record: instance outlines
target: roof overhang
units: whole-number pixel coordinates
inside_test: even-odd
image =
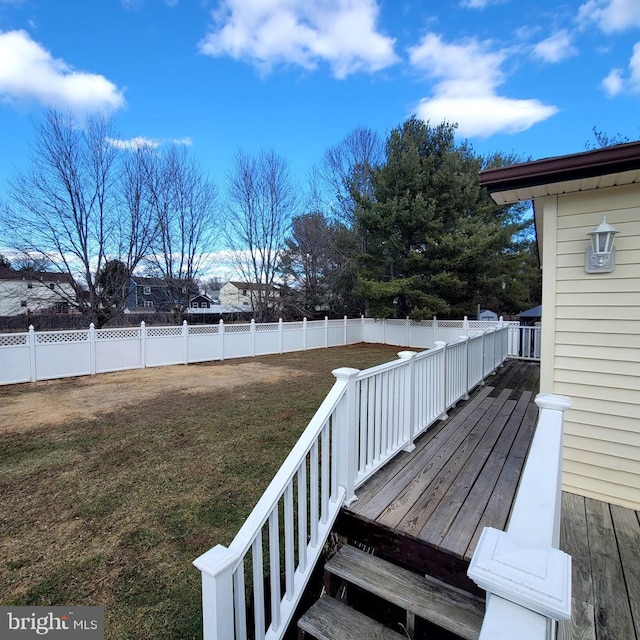
[[[636,183],[640,183],[640,141],[575,154],[555,157],[488,170],[480,173],[480,185],[485,187],[495,202],[500,205],[510,204],[523,200],[533,200],[540,197]]]

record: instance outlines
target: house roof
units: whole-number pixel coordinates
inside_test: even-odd
[[[274,288],[273,286],[267,284],[261,283],[248,283],[237,281],[230,281],[226,284],[230,284],[234,286],[239,289],[256,290],[270,290]]]
[[[547,195],[553,195],[640,182],[640,141],[579,153],[554,157],[487,170],[480,173],[480,185],[484,186],[497,204],[508,204],[522,200],[533,199]]]
[[[523,318],[542,317],[542,307],[543,306],[539,305],[532,308],[517,314],[518,317]]]
[[[26,271],[16,271],[9,269],[0,269],[0,280],[9,281],[21,281],[32,282],[36,281],[49,283],[53,282],[60,283],[74,284],[73,278],[67,273],[42,272]]]

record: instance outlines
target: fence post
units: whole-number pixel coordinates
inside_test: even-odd
[[[90,375],[95,375],[96,371],[96,341],[95,326],[92,321],[89,326],[89,344],[90,352],[89,356],[90,362]]]
[[[442,381],[442,393],[441,397],[442,405],[442,412],[438,419],[445,420],[448,418],[447,409],[447,371],[446,360],[447,356],[446,347],[447,346],[445,341],[437,341],[433,344],[435,349],[442,349],[442,361],[441,365],[440,378]]]
[[[146,368],[146,342],[147,334],[146,323],[142,320],[140,325],[141,351],[141,368]]]
[[[220,360],[223,361],[224,359],[224,335],[225,333],[224,322],[221,317],[219,324],[220,347]]]
[[[406,333],[405,344],[406,348],[411,346],[410,335],[410,321],[409,316],[407,316],[405,322]]]
[[[361,329],[360,340],[362,342],[366,342],[365,337],[365,318],[364,314],[361,314],[361,318],[360,329]]]
[[[282,318],[279,318],[278,324],[279,338],[279,353],[282,354],[283,352],[283,322]]]
[[[188,339],[189,335],[188,330],[188,324],[186,320],[183,320],[182,328],[183,348],[183,364],[188,364]]]
[[[357,443],[358,434],[356,420],[357,399],[356,388],[356,376],[361,372],[357,369],[345,367],[331,371],[336,379],[345,381],[347,385],[346,392],[337,410],[337,422],[334,433],[338,440],[336,448],[337,456],[336,464],[338,485],[345,489],[345,504],[349,505],[357,499],[355,495],[355,479],[358,466]]]
[[[328,346],[328,318],[329,317],[325,316],[324,323],[324,347],[327,348]]]
[[[404,416],[409,426],[407,443],[403,450],[409,452],[413,451],[415,448],[414,440],[415,434],[418,428],[416,424],[416,416],[415,367],[415,362],[416,352],[408,351],[403,351],[398,353],[399,358],[406,361],[406,374],[404,380],[405,387],[404,402],[406,407],[408,407],[408,416]]]
[[[256,325],[255,320],[253,317],[250,322],[250,334],[251,356],[255,358],[256,352]]]
[[[469,337],[466,335],[460,337],[463,339],[465,344],[464,348],[465,348],[464,364],[465,368],[465,386],[466,390],[465,394],[461,400],[469,400],[469,392],[471,388],[471,385],[469,381],[470,374],[469,357]]]
[[[344,330],[343,332],[344,346],[347,346],[348,342],[347,341],[348,321],[348,319],[347,315],[344,315],[343,324]]]
[[[307,318],[303,316],[303,350],[307,351]]]
[[[233,587],[233,567],[238,555],[221,545],[217,545],[196,559],[193,563],[201,572],[202,578],[202,604],[203,626],[203,640],[234,640],[234,610]]]
[[[29,359],[30,365],[30,381],[34,383],[37,379],[36,362],[36,340],[34,326],[30,324],[28,332]]]
[[[463,327],[464,335],[467,336],[469,335],[469,325],[468,318],[465,314],[463,321]]]
[[[436,316],[433,316],[432,325],[433,339],[433,341],[434,347],[438,340],[438,321]]]

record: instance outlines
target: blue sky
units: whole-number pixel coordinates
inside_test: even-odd
[[[0,195],[13,170],[26,168],[33,119],[46,104],[86,114],[99,111],[113,114],[121,145],[184,143],[221,184],[237,149],[273,148],[289,160],[295,173],[303,178],[327,147],[337,143],[357,126],[369,127],[384,134],[414,113],[434,123],[446,119],[459,124],[459,136],[468,138],[480,154],[500,150],[537,158],[581,151],[593,140],[592,128],[634,139],[640,138],[640,0],[579,0],[563,3],[539,0],[455,0],[449,1],[379,0],[0,0]]]

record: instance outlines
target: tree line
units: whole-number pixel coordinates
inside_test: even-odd
[[[49,109],[36,124],[29,166],[11,179],[0,215],[0,239],[22,265],[35,265],[70,275],[78,289],[66,302],[100,327],[122,310],[134,272],[163,279],[178,317],[195,290],[202,289],[216,252],[224,249],[237,280],[265,285],[256,289],[252,302],[255,320],[309,318],[366,312],[377,317],[424,318],[469,315],[479,304],[501,313],[515,313],[539,302],[539,278],[530,213],[521,205],[499,208],[481,191],[477,175],[481,169],[513,162],[515,158],[496,154],[489,158],[479,157],[468,143],[455,141],[455,124],[432,125],[411,117],[383,138],[370,129],[357,126],[344,140],[328,148],[302,188],[293,177],[288,161],[271,149],[251,154],[238,150],[221,188],[184,146],[155,147],[143,144],[131,149],[119,144],[113,121],[98,115],[79,123],[72,115]]]

